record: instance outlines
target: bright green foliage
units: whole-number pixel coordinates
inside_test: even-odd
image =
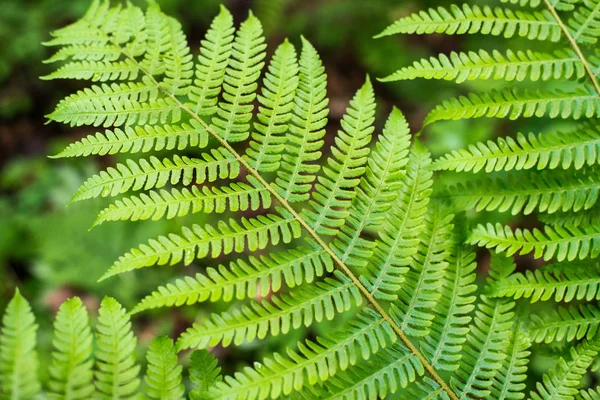
[[[0,335],[0,399],[28,400],[42,398],[71,400],[106,399],[183,399],[185,389],[182,383],[182,366],[178,366],[178,357],[172,340],[165,336],[156,338],[150,343],[147,353],[148,364],[143,392],[138,377],[140,367],[134,361],[137,341],[131,329],[131,324],[125,310],[113,298],[105,298],[102,302],[96,324],[97,333],[94,340],[87,311],[79,297],[71,298],[61,305],[55,319],[52,358],[51,365],[41,367],[48,370],[49,379],[43,388],[37,378],[38,366],[36,347],[36,329],[35,318],[25,299],[17,291],[6,310],[3,320],[3,329]]]
[[[573,226],[563,227],[558,226],[554,227],[546,226],[543,232],[536,228],[532,230],[522,229],[511,230],[508,226],[487,224],[487,226],[479,225],[473,231],[470,237],[471,243],[494,249],[499,252],[506,252],[509,256],[516,253],[525,254],[534,251],[534,257],[548,260],[555,258],[559,261],[566,260],[571,261],[576,259],[595,258],[600,254],[600,228],[596,226],[578,227]]]
[[[209,390],[216,382],[222,381],[221,370],[218,366],[218,362],[211,353],[206,350],[195,350],[190,357],[190,379],[196,388],[190,391],[190,400],[206,400],[210,399]]]
[[[531,330],[530,336],[534,341],[539,342],[543,341],[547,342],[558,341],[565,339],[569,341],[575,340],[580,340],[583,338],[592,339],[597,335],[600,322],[600,309],[596,306],[587,303],[586,305],[563,307],[544,313],[539,316],[536,315],[532,317]]]
[[[443,196],[452,200],[458,209],[471,209],[492,211],[497,210],[503,212],[509,211],[514,215],[521,213],[526,215],[536,211],[552,214],[558,211],[562,212],[588,210],[596,204],[600,190],[600,177],[596,169],[592,169],[583,172],[573,171],[549,171],[513,174],[505,176],[470,179],[453,187],[446,188]]]
[[[102,301],[99,313],[97,325],[95,358],[96,358],[95,383],[99,399],[111,399],[115,398],[126,399],[134,398],[140,385],[139,373],[140,367],[136,362],[134,351],[138,342],[131,329],[131,323],[126,311],[116,300],[107,297]]]
[[[405,280],[404,275],[407,271],[413,256],[417,251],[416,247],[419,242],[419,237],[423,231],[425,215],[429,201],[432,173],[430,169],[431,160],[429,154],[422,145],[416,144],[410,155],[405,175],[401,181],[398,197],[392,206],[380,231],[380,237],[373,255],[367,266],[367,271],[360,278],[363,283],[375,297],[387,300],[395,300],[401,285]]]
[[[49,386],[51,393],[50,398],[57,399],[89,399],[94,392],[93,377],[93,361],[92,357],[93,345],[93,337],[89,322],[87,311],[79,298],[74,297],[62,304],[56,317],[54,325],[55,334],[53,341],[54,350],[50,370],[51,379]]]
[[[251,342],[257,339],[263,339],[269,334],[273,336],[288,333],[290,329],[298,329],[301,325],[309,326],[315,321],[319,322],[324,319],[330,320],[334,318],[337,313],[347,311],[354,305],[360,305],[362,299],[358,290],[349,279],[340,274],[336,274],[337,279],[327,279],[312,286],[304,286],[292,291],[287,295],[283,295],[259,302],[253,302],[248,306],[244,306],[240,309],[236,308],[218,315],[214,314],[200,323],[195,324],[180,336],[178,346],[185,348],[203,348],[220,344],[227,347],[232,343],[239,345],[245,342]]]
[[[38,326],[29,304],[17,290],[13,298],[10,302],[2,319],[2,329],[0,333],[0,398],[22,400],[34,398],[39,394],[41,388],[38,378],[38,372],[39,364],[36,349],[37,340],[36,335]]]
[[[553,368],[544,376],[543,383],[538,382],[536,386],[536,391],[531,393],[531,399],[536,400],[557,398],[562,399],[571,398],[578,393],[579,384],[583,376],[600,350],[600,346],[597,341],[585,341],[570,350],[570,357],[566,360],[562,358],[559,360],[557,366]]]
[[[183,399],[184,387],[181,382],[182,380],[182,367],[177,365],[178,360],[173,340],[165,336],[155,338],[150,344],[147,352],[148,368],[144,379],[146,384],[145,389],[146,396],[150,399],[163,400],[176,400]]]
[[[374,129],[373,125],[375,113],[375,100],[371,83],[369,79],[350,102],[350,106],[341,122],[342,129],[338,133],[335,146],[331,148],[332,154],[323,168],[323,175],[319,176],[310,203],[311,208],[305,208],[302,216],[316,233],[327,235],[334,235],[348,216],[348,210],[356,193],[353,189],[360,183],[359,177],[364,174],[369,151],[367,147],[371,139],[371,135]]]
[[[197,348],[238,345],[317,326],[325,319],[337,327],[311,341],[305,337],[283,354],[275,353],[221,380],[217,361],[206,351],[194,352],[190,363],[191,399],[341,398],[374,399],[378,397],[431,399],[522,398],[527,370],[532,317],[515,313],[514,297],[596,300],[599,285],[591,270],[542,270],[538,273],[515,273],[511,259],[495,258],[490,281],[482,293],[476,294],[474,253],[465,240],[512,254],[533,251],[536,257],[570,260],[596,257],[600,246],[596,224],[581,226],[549,224],[543,231],[490,225],[473,228],[456,213],[460,207],[553,215],[592,212],[598,196],[595,167],[598,130],[593,122],[580,124],[573,133],[522,136],[474,146],[433,162],[424,145],[410,138],[407,122],[399,109],[392,110],[381,132],[375,132],[376,97],[369,77],[352,98],[329,149],[324,138],[328,120],[327,75],[316,50],[306,39],[287,41],[267,52],[262,26],[252,13],[236,28],[231,14],[222,7],[193,58],[180,25],[152,3],[145,12],[135,6],[111,6],[108,1],[95,1],[83,19],[54,33],[49,45],[62,46],[51,60],[66,63],[47,78],[69,77],[99,82],[61,101],[49,118],[66,124],[107,128],[67,147],[58,157],[120,154],[124,161],[90,178],[75,194],[73,201],[103,196],[120,197],[99,213],[96,224],[120,220],[170,219],[200,213],[215,215],[216,220],[194,224],[148,241],[120,257],[101,279],[157,266],[202,264],[201,273],[172,279],[144,298],[131,312],[217,301],[240,302],[195,322],[174,344],[167,338],[159,338],[149,347],[145,391],[148,398],[180,398],[184,396],[176,352]],[[491,79],[513,82],[590,79],[586,62],[571,45],[551,9],[514,9],[505,7],[453,6],[405,17],[386,32],[482,34],[560,42],[562,46],[548,53],[520,50],[462,53],[422,61],[398,73],[394,78]],[[568,91],[503,89],[448,101],[430,113],[425,124],[440,120],[485,117],[509,118],[542,116],[580,119],[598,116],[600,105],[593,80]],[[124,310],[113,299],[104,300],[98,321],[96,387],[106,397],[117,391],[123,399],[136,395],[141,385],[133,351],[136,341]],[[433,184],[434,170],[502,172],[535,168],[549,171],[524,171],[526,179],[500,177],[441,192]],[[596,332],[593,317],[571,313],[563,317],[580,325],[576,334],[566,330],[565,337],[590,337]],[[549,5],[580,12],[580,3],[561,1]],[[540,0],[510,0],[512,6],[540,7]]]
[[[405,34],[410,33],[424,34],[428,33],[467,34],[502,35],[507,38],[516,35],[530,39],[558,41],[560,37],[560,28],[548,11],[537,12],[515,11],[511,9],[498,7],[492,8],[487,6],[481,7],[464,4],[460,6],[454,4],[447,9],[441,7],[420,12],[400,19],[383,31],[379,36],[386,36],[401,33]]]
[[[597,164],[600,141],[600,132],[597,127],[586,122],[572,132],[550,133],[536,135],[532,133],[526,136],[520,132],[517,136],[516,140],[509,137],[499,139],[495,142],[479,143],[460,150],[454,151],[440,158],[434,162],[434,167],[438,170],[472,171],[476,173],[484,169],[486,172],[519,170],[536,168],[540,170],[561,168],[566,169],[573,168],[577,170]]]
[[[545,301],[552,299],[557,302],[570,302],[576,300],[594,301],[600,299],[600,278],[599,269],[596,263],[591,264],[586,262],[569,262],[547,266],[542,269],[513,274],[503,280],[494,282],[489,286],[488,295],[493,296],[509,296],[516,299],[527,298],[532,302]]]

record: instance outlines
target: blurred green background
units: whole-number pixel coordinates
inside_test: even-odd
[[[89,4],[89,0],[0,0],[0,311],[4,307],[17,285],[31,302],[42,326],[49,326],[59,303],[74,295],[81,296],[90,309],[95,309],[103,295],[111,295],[130,308],[143,296],[175,275],[172,268],[157,268],[100,283],[95,281],[121,254],[149,238],[174,230],[183,223],[201,223],[210,219],[198,213],[184,220],[129,223],[125,222],[107,223],[88,231],[97,213],[107,202],[103,200],[88,201],[66,206],[78,186],[97,170],[119,161],[118,157],[59,160],[47,159],[71,141],[93,132],[88,128],[73,129],[56,124],[46,125],[44,115],[49,113],[59,99],[81,87],[77,82],[40,81],[38,77],[51,71],[43,62],[50,52],[40,44],[49,38],[49,32],[82,16]],[[300,34],[309,39],[321,54],[329,76],[330,116],[328,139],[333,137],[348,101],[368,74],[373,78],[384,76],[423,57],[454,51],[496,48],[500,50],[510,46],[506,41],[492,37],[452,36],[399,36],[377,40],[372,37],[397,18],[434,5],[450,5],[449,1],[407,0],[159,0],[162,9],[182,22],[194,52],[221,2],[230,9],[239,23],[251,8],[263,22],[270,45],[275,45],[286,37],[298,44]],[[405,112],[414,131],[418,131],[427,112],[442,100],[476,88],[483,83],[475,81],[459,87],[451,82],[414,81],[394,84],[376,83],[380,127],[393,104]],[[434,125],[422,135],[434,157],[465,145],[496,136],[532,131],[542,131],[547,121],[533,120],[511,123],[483,119]],[[136,318],[136,327],[142,343],[161,333],[178,334],[197,317],[225,307],[217,303],[191,309],[179,309]],[[216,350],[228,373],[240,364],[296,341],[304,332],[297,331],[262,343]],[[177,270],[189,274],[202,269],[201,264]],[[50,337],[41,336],[42,345],[48,346]],[[544,358],[540,353],[537,363],[542,367]],[[518,43],[511,42],[510,47],[518,49]],[[327,323],[316,330],[328,330]]]

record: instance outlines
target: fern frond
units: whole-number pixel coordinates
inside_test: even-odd
[[[106,128],[111,126],[156,124],[177,123],[181,118],[181,110],[175,101],[169,98],[152,100],[144,102],[122,98],[115,98],[109,95],[105,98],[83,100],[66,104],[47,116],[51,120],[58,122],[67,123],[73,126],[91,125],[95,127],[102,126]]]
[[[323,319],[331,320],[338,314],[349,310],[352,306],[362,304],[362,298],[358,290],[348,278],[338,273],[335,279],[328,278],[309,286],[302,286],[286,295],[274,296],[270,300],[255,301],[246,306],[219,314],[215,314],[199,323],[195,324],[180,336],[178,343],[179,348],[203,348],[220,344],[225,347],[233,343],[237,346],[245,342],[251,342],[257,339],[264,339],[267,335],[274,336],[287,333],[292,329],[296,330],[302,326],[309,326],[315,321],[320,323]]]
[[[503,361],[506,357],[506,347],[509,342],[511,331],[513,327],[513,311],[514,303],[501,300],[493,300],[481,295],[472,328],[467,337],[467,343],[463,347],[461,364],[459,368],[451,378],[451,385],[456,390],[460,398],[466,399],[470,397],[479,398],[488,398],[493,390],[494,378],[502,368]]]
[[[441,7],[419,12],[400,19],[383,31],[377,38],[400,33],[407,34],[426,34],[433,33],[456,34],[476,34],[502,36],[509,38],[516,35],[533,40],[541,40],[558,41],[561,36],[561,29],[550,13],[545,10],[540,12],[527,12],[498,7],[492,8],[488,6],[481,7],[474,5],[463,4],[459,5],[453,5],[448,9]]]
[[[7,307],[2,319],[2,328],[0,332],[0,398],[5,399],[25,400],[37,397],[41,389],[41,385],[38,376],[39,363],[36,348],[37,339],[36,337],[38,326],[29,304],[17,289]]]
[[[251,398],[264,399],[268,397],[275,398],[288,395],[294,390],[298,391],[305,385],[314,385],[317,381],[324,382],[337,371],[342,371],[355,364],[360,358],[368,359],[371,354],[386,346],[397,338],[388,323],[372,310],[368,309],[364,310],[345,327],[325,338],[318,338],[316,342],[308,341],[298,344],[299,350],[295,351],[288,349],[288,357],[284,357],[276,353],[271,357],[264,359],[262,363],[256,363],[254,368],[247,367],[242,371],[237,373],[235,377],[226,377],[223,383],[217,383],[211,394],[216,397],[223,399]]]
[[[510,81],[539,80],[543,81],[576,78],[583,78],[586,73],[585,68],[576,54],[569,50],[557,51],[553,54],[529,51],[515,51],[507,50],[505,56],[495,49],[491,54],[484,50],[476,52],[472,51],[466,53],[451,52],[449,56],[442,54],[415,62],[412,66],[404,68],[382,79],[383,82],[389,82],[422,78],[427,79],[454,80],[457,84],[472,80],[485,80],[489,79]]]
[[[212,354],[205,349],[193,351],[190,360],[190,378],[196,389],[191,390],[189,394],[191,400],[207,400],[211,399],[209,392],[212,387],[218,382],[222,381],[221,369],[218,365],[218,362]]]
[[[494,377],[491,390],[493,398],[498,400],[511,399],[522,399],[526,396],[523,392],[526,387],[527,372],[530,352],[529,349],[531,345],[530,340],[521,328],[517,320],[517,325],[512,333],[507,346],[507,357],[502,361],[502,365]]]
[[[373,253],[373,248],[376,244],[361,237],[363,230],[367,228],[375,228],[384,226],[385,217],[393,206],[403,182],[404,168],[408,162],[408,148],[410,141],[408,124],[400,111],[394,107],[380,136],[369,158],[365,172],[356,190],[357,193],[351,204],[348,217],[335,238],[333,245],[341,255],[341,259],[348,265],[363,267]]]
[[[314,164],[321,156],[320,150],[324,143],[322,139],[325,134],[325,128],[329,111],[326,94],[327,76],[319,56],[315,49],[306,39],[302,38],[302,50],[299,62],[299,81],[294,100],[294,106],[292,119],[286,139],[287,140],[282,157],[281,166],[277,173],[276,188],[283,199],[289,202],[299,202],[307,200],[313,183],[320,168],[319,164]]]
[[[183,96],[187,94],[191,85],[194,72],[194,68],[193,57],[187,44],[187,39],[185,34],[183,33],[181,24],[173,18],[167,17],[168,45],[169,50],[163,59],[165,64],[165,77],[161,85],[166,91],[174,95]]]
[[[301,235],[300,223],[291,216],[287,215],[283,217],[275,214],[268,214],[248,219],[243,217],[239,222],[230,218],[229,222],[219,221],[216,227],[207,224],[203,227],[194,224],[191,228],[184,227],[181,235],[171,234],[153,239],[146,244],[132,250],[119,258],[100,280],[137,269],[155,265],[173,265],[181,261],[187,266],[196,259],[207,257],[216,258],[222,254],[239,253],[245,250],[254,251],[265,248],[269,243],[274,245],[280,242],[287,243]]]
[[[536,387],[537,391],[530,394],[532,400],[545,400],[555,398],[571,398],[579,392],[578,388],[585,372],[590,366],[600,350],[600,346],[597,341],[591,342],[585,341],[575,347],[570,349],[570,357],[566,360],[561,358],[556,366],[543,376],[543,382],[537,382]]]
[[[441,297],[436,306],[432,308],[434,316],[429,333],[420,344],[423,353],[434,368],[442,370],[453,371],[458,368],[462,355],[462,347],[466,339],[466,335],[469,330],[468,325],[471,320],[470,314],[474,308],[473,302],[477,299],[473,295],[477,287],[474,283],[476,278],[475,271],[476,265],[474,253],[463,246],[462,242],[454,238],[452,242],[452,246],[448,260],[448,266],[442,278],[442,284],[440,288]]]
[[[184,398],[184,387],[182,383],[182,368],[178,363],[178,359],[172,339],[166,336],[161,336],[152,340],[148,348],[147,355],[148,366],[144,381],[145,381],[145,393],[148,399],[163,400],[179,400]]]
[[[412,260],[412,256],[416,253],[420,235],[425,227],[424,223],[432,182],[431,160],[428,152],[421,143],[416,142],[410,153],[405,175],[400,181],[401,185],[397,199],[393,204],[379,233],[379,238],[373,255],[369,261],[365,272],[361,275],[360,280],[370,292],[377,298],[392,301],[396,299],[401,285],[405,280],[404,276]]]
[[[288,130],[288,123],[292,117],[293,102],[298,84],[298,65],[295,47],[287,40],[277,48],[270,62],[268,70],[263,81],[262,92],[257,98],[260,104],[257,118],[245,156],[252,167],[261,172],[272,172],[278,170],[286,141],[285,136]]]
[[[368,78],[366,83],[357,91],[340,123],[342,128],[338,133],[334,145],[331,149],[332,155],[327,159],[310,200],[310,208],[304,208],[301,215],[314,231],[323,235],[335,235],[344,222],[348,215],[348,210],[356,194],[355,189],[365,171],[369,150],[368,145],[374,130],[375,104],[374,94],[371,82]]]
[[[516,273],[489,285],[487,294],[492,297],[499,297],[528,298],[531,302],[546,301],[554,298],[554,302],[570,302],[574,300],[583,300],[587,301],[600,300],[600,276],[597,265],[586,262],[577,264],[572,263],[558,264],[533,271],[528,270],[523,273]]]
[[[471,209],[491,211],[510,212],[513,216],[521,213],[528,215],[535,211],[548,213],[585,210],[591,208],[597,202],[600,189],[600,180],[595,169],[578,172],[566,171],[539,172],[512,174],[505,177],[496,176],[491,178],[469,179],[455,186],[444,188],[441,197],[449,198],[458,209]]]
[[[216,269],[207,268],[206,275],[198,274],[193,278],[189,277],[178,279],[174,283],[159,287],[156,291],[144,298],[131,312],[135,313],[154,308],[197,304],[197,302],[222,300],[228,302],[235,298],[239,300],[257,295],[266,296],[270,290],[279,291],[284,280],[288,287],[294,287],[306,282],[310,284],[317,277],[333,271],[333,262],[329,256],[324,250],[304,247],[300,247],[284,252],[276,253],[258,258],[252,256],[246,261],[239,259],[231,263],[229,269],[222,265]]]
[[[580,43],[585,43],[592,44],[596,43],[600,34],[600,3],[595,0],[584,0],[579,2],[567,24],[574,40]]]
[[[250,14],[248,18],[243,22],[238,30],[233,43],[231,57],[225,72],[222,97],[222,101],[218,102],[216,113],[212,120],[211,128],[224,139],[231,142],[244,141],[249,136],[250,122],[252,117],[253,103],[256,97],[257,81],[264,65],[265,51],[266,46],[262,34],[262,27],[257,18]]]
[[[464,149],[454,151],[434,161],[434,169],[439,170],[471,171],[475,173],[482,170],[486,172],[519,170],[536,168],[540,170],[544,169],[569,168],[579,169],[597,164],[600,159],[597,155],[600,150],[600,131],[593,123],[584,123],[574,130],[566,132],[550,133],[536,135],[532,133],[526,136],[520,132],[517,136],[516,140],[509,137],[499,138],[496,142],[490,141],[486,143],[481,142]]]
[[[111,155],[119,153],[157,152],[164,150],[183,150],[188,147],[203,148],[207,147],[209,137],[207,132],[197,122],[192,120],[190,124],[157,126],[148,125],[131,127],[127,126],[122,129],[107,130],[103,133],[96,133],[71,144],[52,158],[75,157],[94,155]]]
[[[332,400],[375,399],[383,399],[398,392],[401,388],[405,388],[425,373],[422,365],[417,358],[399,343],[395,344],[373,355],[369,360],[361,362],[354,366],[336,375],[326,382],[322,389],[306,397]]]
[[[50,74],[40,78],[44,80],[63,79],[88,80],[95,82],[103,82],[119,80],[132,81],[137,79],[140,73],[139,66],[128,58],[122,61],[75,61],[67,64]]]
[[[425,214],[424,229],[416,252],[413,256],[409,271],[405,274],[406,280],[400,287],[398,291],[398,299],[392,304],[391,313],[401,328],[410,336],[424,336],[429,334],[434,314],[430,312],[440,300],[444,276],[448,267],[448,260],[450,249],[452,245],[451,238],[453,215],[446,210],[434,205]]]
[[[600,100],[596,92],[591,87],[586,87],[569,92],[558,90],[554,92],[544,91],[532,92],[513,89],[497,90],[479,94],[471,93],[466,96],[446,100],[429,113],[424,122],[424,126],[431,124],[438,121],[477,118],[485,117],[492,118],[507,118],[513,120],[523,117],[527,118],[532,117],[569,118],[580,119],[585,118],[600,117]]]
[[[194,112],[199,115],[212,115],[217,109],[218,95],[220,94],[222,85],[231,54],[235,29],[233,25],[233,18],[229,11],[222,5],[219,14],[213,20],[210,27],[201,43],[195,74],[196,78],[188,93],[189,99],[192,103]]]
[[[529,328],[529,336],[536,342],[544,342],[549,343],[555,341],[560,341],[565,340],[569,341],[585,339],[590,340],[597,336],[600,325],[600,310],[596,305],[590,304],[582,304],[578,306],[560,307],[555,310],[551,310],[544,312],[540,315],[533,314],[531,317],[531,324]]]
[[[89,322],[88,312],[79,298],[75,297],[68,300],[61,305],[54,323],[54,331],[53,346],[55,350],[52,354],[52,363],[50,369],[49,395],[50,399],[83,400],[90,399],[94,393],[93,376],[93,361],[92,357],[93,343],[93,337]]]
[[[162,13],[157,3],[149,3],[145,16],[146,22],[145,32],[147,36],[144,52],[144,58],[140,63],[141,67],[150,75],[160,75],[164,74],[165,70],[164,56],[168,49],[169,42],[168,17]]]
[[[239,162],[226,150],[220,148],[202,154],[200,158],[191,158],[174,155],[172,160],[168,158],[161,160],[153,156],[148,159],[141,159],[136,162],[128,159],[125,164],[119,164],[91,177],[77,190],[71,201],[77,201],[97,197],[115,196],[130,191],[148,190],[162,187],[168,184],[174,185],[180,183],[187,186],[193,183],[200,184],[206,182],[212,182],[218,179],[234,178],[239,175],[240,167]]]
[[[175,189],[148,192],[139,196],[132,196],[115,202],[100,212],[94,224],[96,226],[106,221],[129,220],[133,221],[150,219],[157,220],[163,218],[170,219],[183,216],[192,213],[202,212],[206,213],[232,211],[258,210],[260,208],[269,208],[271,204],[271,198],[270,193],[249,175],[250,185],[242,182],[230,184],[222,187],[208,186],[199,187],[193,186],[190,191],[187,187],[181,190]]]
[[[565,260],[584,259],[588,257],[593,258],[597,257],[600,252],[600,227],[594,225],[581,227],[567,226],[563,227],[559,226],[546,226],[543,232],[536,228],[531,231],[526,229],[517,229],[513,232],[509,226],[504,227],[500,224],[493,225],[489,222],[486,226],[478,225],[470,235],[470,243],[494,249],[499,252],[505,252],[509,255],[517,253],[524,254],[534,251],[534,257],[548,260],[554,257],[559,261]]]
[[[538,219],[545,224],[561,226],[590,226],[596,224],[600,219],[600,208],[596,203],[596,205],[587,210],[581,210],[577,213],[569,212],[558,212],[551,214],[539,214]]]
[[[98,398],[109,400],[116,398],[121,399],[132,399],[136,397],[140,382],[138,376],[140,368],[135,359],[135,348],[137,344],[137,340],[131,329],[131,323],[125,309],[113,298],[105,297],[102,301],[97,322],[96,347],[95,351],[96,363],[95,382]]]
[[[600,387],[595,387],[597,388],[592,388],[585,390],[580,390],[578,394],[575,397],[576,400],[598,400],[600,397]]]

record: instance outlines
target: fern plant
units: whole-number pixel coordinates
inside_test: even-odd
[[[151,267],[200,262],[207,265],[203,273],[170,281],[146,297],[131,312],[135,314],[156,308],[192,305],[208,301],[242,301],[225,312],[198,321],[177,339],[177,351],[261,340],[349,313],[348,322],[324,337],[303,340],[284,354],[276,353],[220,381],[214,365],[199,357],[192,363],[207,364],[207,370],[193,378],[204,391],[198,398],[375,398],[393,394],[405,398],[522,398],[530,344],[527,328],[513,301],[502,296],[476,295],[474,252],[465,243],[466,223],[444,202],[432,197],[434,165],[424,144],[411,139],[406,121],[398,109],[391,112],[381,133],[373,140],[376,102],[369,78],[351,100],[331,148],[324,151],[325,128],[328,118],[327,77],[316,49],[302,37],[300,54],[287,39],[275,49],[267,65],[261,23],[251,14],[236,30],[231,14],[222,7],[194,58],[179,24],[151,2],[145,12],[131,4],[111,6],[108,1],[95,1],[82,19],[55,32],[47,45],[60,47],[50,60],[63,63],[45,79],[79,79],[93,82],[91,86],[63,99],[48,118],[62,123],[105,128],[67,147],[58,157],[125,153],[127,160],[88,179],[74,195],[73,202],[95,197],[122,197],[100,213],[96,224],[112,221],[174,218],[193,213],[228,213],[215,224],[193,225],[130,250],[113,263],[101,280]],[[559,393],[579,387],[580,370],[558,367],[542,385],[539,393]],[[499,285],[514,275],[512,261],[498,256],[488,286]],[[138,385],[135,367],[119,358],[125,353],[102,354],[101,362],[126,365],[127,391]],[[566,362],[584,366],[596,347],[592,337]],[[572,252],[552,247],[553,236],[537,252],[569,258]],[[531,33],[555,39],[561,32],[543,26]],[[99,374],[101,383],[115,376]],[[552,231],[561,238],[566,229]],[[149,381],[153,394],[161,391]],[[520,13],[497,15],[505,19]]]
[[[445,101],[430,112],[424,121],[425,126],[437,121],[486,117],[511,119],[535,117],[578,120],[570,131],[537,133],[518,133],[515,138],[508,136],[451,152],[432,162],[435,170],[459,172],[464,183],[444,186],[433,196],[452,203],[454,211],[469,209],[508,212],[514,215],[536,213],[544,227],[531,229],[513,228],[490,221],[472,228],[468,241],[509,255],[533,253],[533,257],[555,261],[540,269],[514,273],[498,279],[487,287],[487,295],[494,298],[525,298],[532,302],[553,300],[560,304],[553,309],[530,315],[526,335],[531,342],[584,341],[571,349],[571,361],[561,360],[532,394],[532,398],[575,398],[579,382],[597,355],[596,342],[599,310],[597,302],[598,269],[594,260],[600,253],[600,230],[595,212],[598,198],[597,152],[600,133],[597,128],[600,89],[597,76],[599,61],[594,47],[600,34],[600,2],[591,0],[575,1],[505,1],[514,5],[493,7],[463,4],[423,11],[401,18],[382,32],[381,36],[396,34],[428,33],[488,35],[526,38],[531,50],[513,50],[509,48],[503,52],[495,49],[443,54],[416,62],[383,79],[388,82],[421,78],[464,82],[474,80],[499,80],[510,84],[511,88],[473,93]],[[525,81],[544,82],[544,88],[560,87],[564,89],[541,89],[534,91],[514,87]],[[537,41],[551,43],[555,50],[550,52],[533,51]]]
[[[0,338],[0,399],[37,399],[42,398],[71,400],[82,399],[129,399],[142,398],[162,400],[184,399],[183,367],[179,364],[173,340],[166,336],[157,337],[150,342],[146,353],[147,365],[142,384],[140,377],[141,366],[136,358],[137,340],[131,328],[130,318],[126,311],[114,298],[105,297],[100,306],[94,335],[91,328],[88,312],[80,299],[74,296],[61,305],[55,319],[52,346],[51,364],[47,369],[50,377],[46,385],[41,385],[36,333],[38,328],[30,306],[25,298],[17,291],[4,313]],[[211,354],[194,352],[189,370],[194,386],[190,395],[203,396],[208,388],[199,384],[195,376],[208,373],[215,380],[221,377]],[[200,364],[194,360],[203,360]]]

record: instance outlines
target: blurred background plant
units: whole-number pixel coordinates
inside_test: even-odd
[[[4,308],[17,285],[32,304],[44,332],[61,302],[74,295],[81,296],[94,311],[103,295],[113,296],[130,309],[144,293],[148,293],[168,276],[159,269],[153,269],[140,280],[134,274],[104,283],[95,282],[124,250],[171,230],[186,221],[148,221],[132,224],[121,222],[103,224],[88,232],[98,210],[104,207],[103,200],[70,205],[67,213],[64,208],[79,185],[102,166],[99,159],[77,160],[52,160],[47,158],[72,141],[90,132],[84,129],[68,129],[57,124],[45,125],[44,115],[51,111],[57,100],[78,87],[72,82],[42,82],[37,78],[49,71],[42,62],[50,54],[40,43],[48,39],[48,32],[81,16],[89,4],[89,0],[1,0],[0,5],[0,311]],[[221,3],[225,3],[239,22],[251,8],[264,23],[266,33],[274,43],[287,36],[296,44],[302,34],[313,43],[322,56],[329,77],[330,119],[329,132],[334,133],[351,96],[364,80],[364,76],[383,77],[412,62],[438,53],[483,48],[506,48],[506,42],[491,36],[395,36],[374,41],[373,36],[399,17],[435,5],[449,5],[453,3],[427,0],[197,0],[159,0],[162,9],[182,22],[193,49],[198,44]],[[427,112],[443,100],[491,83],[473,81],[458,87],[451,82],[408,81],[390,84],[375,83],[381,119],[395,104],[405,112],[414,131],[418,131]],[[507,124],[500,120],[479,119],[435,124],[423,133],[424,140],[434,157],[479,141],[516,132],[544,131],[545,119],[533,119]],[[135,322],[142,344],[154,336],[166,333],[178,334],[200,315],[222,310],[220,303],[210,303],[212,308],[173,310],[168,314],[137,318]],[[215,349],[225,366],[231,368],[296,341],[302,332],[298,331],[269,340],[266,346]],[[546,354],[539,354],[533,364],[533,369],[546,370]],[[199,224],[208,218],[202,214],[196,214],[188,218]],[[49,346],[49,335],[40,337],[42,346]],[[192,274],[202,266],[185,269]],[[511,48],[519,48],[517,41],[511,43]],[[327,323],[318,329],[328,330]]]

